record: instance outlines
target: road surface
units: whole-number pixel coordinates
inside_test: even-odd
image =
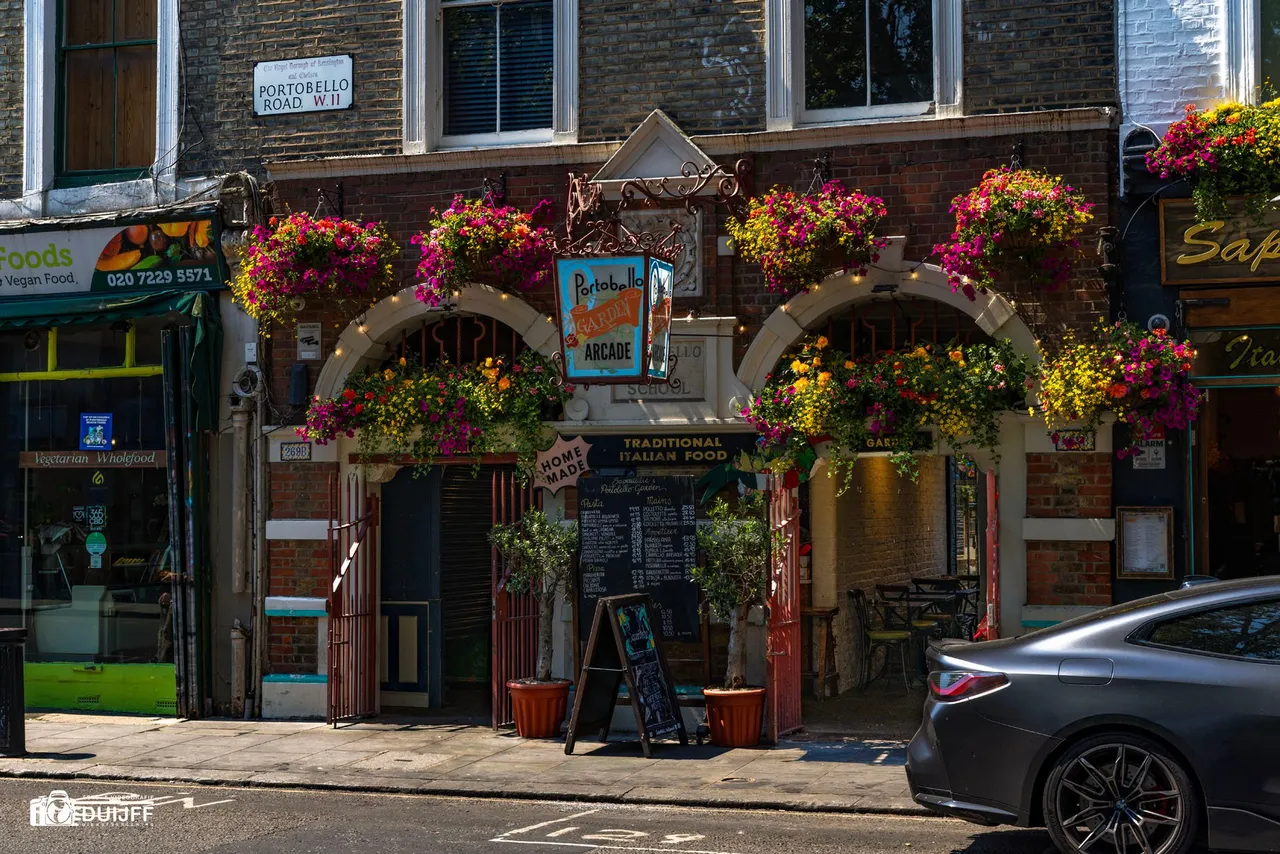
[[[270,789],[11,779],[0,781],[0,852],[20,854],[187,854],[192,851],[225,854],[571,854],[611,854],[669,852],[673,854],[889,854],[1046,854],[1051,845],[1044,831],[986,829],[947,819],[574,804]],[[64,792],[75,804],[58,797],[44,801],[55,792]]]

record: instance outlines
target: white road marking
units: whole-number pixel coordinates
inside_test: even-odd
[[[575,849],[647,852],[668,852],[677,851],[681,854],[736,854],[731,852],[609,844],[597,842],[580,842],[558,841],[562,837],[582,828],[575,825],[558,828],[545,834],[545,839],[515,839],[511,837],[525,834],[599,813],[599,808],[531,825],[510,831],[489,840],[489,842],[577,848]],[[628,829],[606,829],[583,835],[583,839],[610,842],[624,842],[630,839],[638,840],[650,836],[647,832]],[[669,846],[675,846],[705,838],[703,834],[685,833],[681,834],[667,834],[658,844]]]

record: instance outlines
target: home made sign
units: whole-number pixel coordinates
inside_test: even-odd
[[[646,254],[557,259],[555,264],[557,301],[565,375],[568,381],[591,383],[630,383],[639,380],[667,380],[669,361],[671,306],[675,272],[671,263]]]

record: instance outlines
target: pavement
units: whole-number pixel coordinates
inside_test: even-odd
[[[523,740],[511,732],[460,724],[426,722],[420,719],[380,720],[333,728],[322,723],[219,719],[187,720],[46,712],[26,716],[27,757],[0,759],[0,777],[146,781],[581,802],[604,804],[639,804],[916,815],[926,814],[910,800],[905,774],[905,743],[886,740],[789,740],[775,747],[730,749],[662,742],[655,744],[653,759],[643,758],[638,742],[579,742],[570,757],[559,740]]]
[[[152,783],[75,780],[0,780],[0,854],[282,854],[405,854],[410,851],[443,854],[819,854],[1046,854],[1052,846],[1045,831],[980,827],[944,818],[570,803],[230,786],[209,787]]]

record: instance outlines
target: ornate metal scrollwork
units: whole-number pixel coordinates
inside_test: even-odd
[[[737,161],[732,174],[719,164],[711,164],[700,167],[691,162],[684,163],[679,178],[632,179],[622,184],[619,210],[625,209],[634,201],[637,193],[645,197],[647,206],[655,206],[659,201],[672,200],[683,202],[688,211],[695,212],[701,204],[707,202],[728,207],[732,212],[744,205],[749,194],[752,160],[748,156]],[[714,182],[714,192],[708,196],[702,192]]]

